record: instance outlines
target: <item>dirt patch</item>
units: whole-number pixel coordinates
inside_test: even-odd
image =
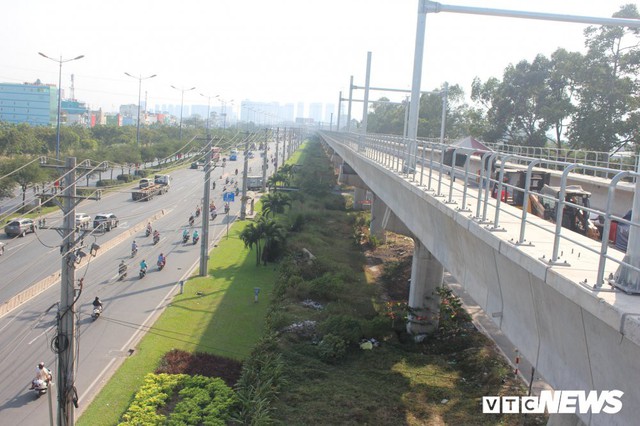
[[[411,238],[389,232],[387,234],[387,242],[374,248],[368,245],[363,247],[366,260],[366,266],[368,275],[378,284],[382,287],[383,293],[383,298],[388,301],[407,300],[409,295],[409,282],[411,275],[411,264],[414,244]]]

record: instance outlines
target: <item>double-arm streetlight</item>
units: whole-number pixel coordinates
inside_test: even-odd
[[[141,84],[142,80],[144,80],[156,77],[156,74],[151,75],[146,77],[142,77],[142,75],[138,76],[134,76],[127,72],[124,72],[124,74],[135,79],[138,79],[139,83],[139,94],[138,98],[137,117],[136,143],[137,146],[139,146],[140,132],[140,120],[141,100]]]
[[[176,86],[171,85],[171,87],[177,90],[181,91],[181,106],[180,113],[179,134],[179,138],[181,141],[182,137],[182,126],[183,110],[184,96],[184,92],[187,91],[195,90],[196,86],[188,89],[175,87]]]
[[[81,59],[85,55],[81,55],[74,58],[63,60],[61,55],[59,59],[55,59],[48,56],[41,52],[38,52],[39,55],[43,57],[51,60],[59,64],[59,75],[58,94],[57,117],[57,126],[56,149],[56,159],[59,160],[60,146],[60,128],[61,106],[61,76],[62,64],[68,62]]]

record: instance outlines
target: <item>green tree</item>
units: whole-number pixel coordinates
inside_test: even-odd
[[[240,234],[240,238],[244,243],[246,248],[253,249],[254,244],[256,247],[256,266],[259,266],[262,252],[261,244],[261,240],[263,235],[263,231],[260,222],[256,223],[251,223],[244,228]]]
[[[267,194],[261,198],[262,206],[262,213],[267,217],[272,213],[274,217],[278,213],[284,213],[286,207],[291,207],[291,201],[290,197],[286,194],[282,192],[272,192]]]
[[[278,223],[274,220],[268,219],[262,216],[259,220],[263,238],[265,239],[264,248],[262,253],[262,257],[265,267],[268,261],[274,261],[280,254],[286,238],[286,232],[283,226]]]
[[[39,162],[27,157],[17,157],[3,163],[1,175],[6,175],[11,173],[6,179],[19,186],[22,192],[22,209],[25,209],[26,199],[26,193],[29,187],[38,184],[45,182],[48,178],[48,173],[40,166]],[[11,184],[6,185],[11,189]]]
[[[578,148],[608,151],[631,142],[637,142],[637,134],[640,123],[639,81],[637,77],[640,66],[639,30],[621,27],[605,26],[600,27],[590,26],[585,31],[587,51],[578,76],[576,95],[579,101],[576,112],[569,127],[569,135]],[[626,4],[613,17],[639,19],[640,15],[635,4]]]

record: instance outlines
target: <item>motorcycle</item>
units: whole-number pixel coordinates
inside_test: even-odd
[[[137,248],[133,248],[131,252],[131,258],[135,257],[135,254],[136,256],[138,250]]]
[[[193,226],[194,224],[194,218],[192,217],[190,217],[189,222],[189,226]]]
[[[195,216],[198,217],[200,216],[201,211],[198,207],[198,209],[196,209]]]
[[[119,281],[125,280],[123,279],[127,277],[126,268],[122,268],[124,269],[119,269],[118,274],[119,274],[118,278],[118,282]]]
[[[146,237],[150,236],[152,232],[151,228],[147,228],[145,233],[145,237]]]
[[[153,239],[153,244],[155,245],[160,241],[160,237],[159,235],[155,235]]]
[[[199,240],[199,236],[194,238],[193,239],[193,243],[191,244],[195,245],[197,244]]]
[[[101,315],[103,308],[99,306],[95,306],[91,315],[91,317],[94,321]]]
[[[185,244],[189,241],[190,236],[189,238],[189,235],[183,235],[182,241],[184,245]]]
[[[158,261],[160,262],[157,262],[158,270],[161,271],[164,267],[166,263],[166,261],[162,262]]]
[[[140,269],[139,276],[140,279],[144,278],[146,275],[146,269]]]
[[[31,389],[33,389],[37,396],[38,397],[39,397],[47,393],[48,387],[48,382],[44,380],[35,378],[32,382],[32,386]]]

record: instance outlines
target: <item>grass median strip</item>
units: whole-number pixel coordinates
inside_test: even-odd
[[[255,267],[255,254],[246,248],[238,236],[248,222],[238,222],[231,228],[229,239],[222,239],[217,248],[210,253],[209,276],[189,279],[185,284],[183,294],[176,295],[165,311],[151,327],[140,342],[132,356],[126,360],[78,420],[78,425],[115,425],[127,408],[135,393],[144,382],[144,375],[155,370],[162,356],[171,349],[209,353],[239,360],[244,360],[263,333],[263,323],[275,277],[274,266]],[[261,289],[259,303],[254,303],[254,291],[256,287]]]

